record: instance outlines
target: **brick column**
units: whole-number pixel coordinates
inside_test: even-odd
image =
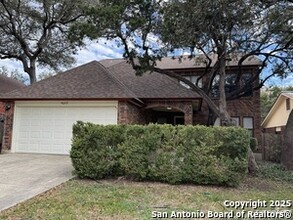
[[[193,111],[192,104],[188,104],[187,106],[187,103],[184,109],[184,119],[185,125],[192,125],[193,123]]]
[[[5,150],[11,150],[12,138],[13,121],[14,107],[14,102],[7,102],[5,103],[4,124],[4,129],[3,140],[2,151]]]

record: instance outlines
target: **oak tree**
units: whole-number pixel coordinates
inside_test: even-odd
[[[0,59],[13,59],[21,62],[24,70],[29,76],[31,84],[37,81],[36,70],[37,65],[50,67],[56,70],[60,67],[66,67],[74,62],[72,55],[75,52],[77,44],[68,40],[68,32],[70,25],[82,16],[81,5],[82,1],[78,0],[62,0],[58,1],[52,0],[0,0]]]
[[[155,71],[178,79],[202,96],[203,100],[207,103],[213,115],[213,119],[208,124],[212,124],[216,115],[220,118],[223,124],[229,125],[234,124],[227,110],[227,100],[240,97],[251,90],[261,88],[269,77],[276,76],[285,77],[292,72],[292,44],[293,40],[292,29],[292,2],[285,0],[260,1],[254,0],[199,0],[195,1],[183,0],[124,0],[120,1],[114,0],[100,0],[96,6],[87,8],[87,21],[76,25],[72,30],[74,38],[82,39],[85,35],[93,39],[103,37],[116,40],[118,45],[124,46],[124,58],[125,56],[139,75],[147,71]],[[173,53],[179,50],[188,53],[189,57],[193,58],[200,54],[205,58],[200,60],[207,66],[204,72],[195,84],[176,73],[157,68],[156,61],[163,57]],[[242,74],[242,66],[244,62],[254,56],[260,57],[261,65],[259,72],[253,77],[252,81],[258,81],[263,69],[269,66],[266,76],[261,78],[259,83],[248,82],[251,86],[240,86],[240,81]],[[225,89],[226,71],[227,62],[236,54],[238,61],[237,77],[235,82],[238,86],[237,90],[233,91],[228,95]],[[212,99],[212,85],[215,77],[219,77],[219,105]],[[202,88],[197,85],[200,78],[209,75],[210,82]],[[213,66],[210,58],[210,54],[216,54],[217,58]],[[256,166],[252,161],[250,169],[254,170]]]

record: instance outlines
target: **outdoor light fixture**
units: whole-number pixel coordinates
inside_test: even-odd
[[[6,112],[7,111],[11,109],[10,103],[9,105],[8,103],[5,107]]]

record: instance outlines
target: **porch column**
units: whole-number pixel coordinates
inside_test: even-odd
[[[14,102],[6,102],[4,106],[5,106],[4,121],[3,135],[2,144],[2,152],[5,151],[11,150],[12,138],[13,121],[14,113]]]
[[[185,125],[192,125],[193,123],[193,111],[192,104],[187,104],[189,105],[186,105],[184,113],[184,117]]]

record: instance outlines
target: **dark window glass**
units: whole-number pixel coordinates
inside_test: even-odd
[[[225,90],[226,94],[229,94],[237,89],[236,82],[237,75],[235,74],[227,74],[225,80]]]
[[[253,94],[253,78],[251,73],[244,73],[246,74],[242,74],[241,79],[241,85],[243,89],[243,96],[245,97],[254,95]]]
[[[225,80],[225,90],[226,94],[228,94],[236,90],[237,89],[236,82],[237,75],[235,74],[227,74]],[[219,97],[219,83],[220,78],[219,75],[216,75],[213,81],[211,91],[212,97],[216,97],[215,98]]]

